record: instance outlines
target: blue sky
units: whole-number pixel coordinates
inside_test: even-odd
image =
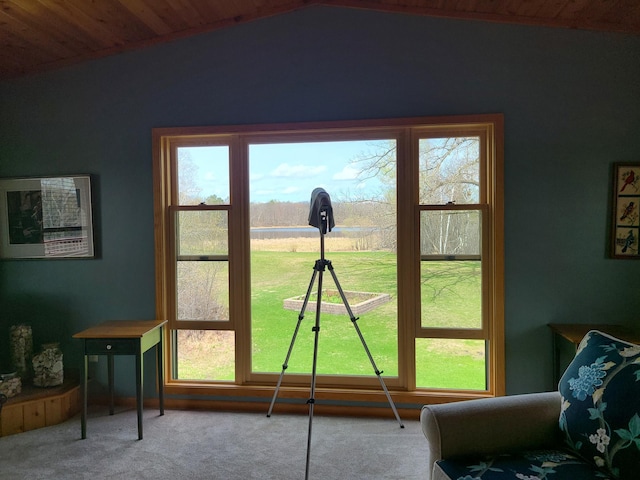
[[[311,193],[315,187],[324,188],[334,201],[349,196],[374,196],[382,189],[379,180],[358,178],[358,165],[352,162],[359,155],[373,151],[375,141],[358,141],[275,144],[255,144],[250,146],[250,189],[252,202],[267,202],[273,200],[294,202],[310,200]],[[228,175],[225,166],[227,151],[225,147],[191,149],[191,157],[198,168],[197,182],[205,197],[212,193],[224,198],[229,196]]]

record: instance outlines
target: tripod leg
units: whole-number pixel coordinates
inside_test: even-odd
[[[288,368],[288,364],[302,320],[303,320],[305,312],[315,281],[318,271],[318,262],[317,262],[307,290],[302,307],[299,314],[298,319],[287,354],[286,355],[282,368],[267,415],[267,417],[270,417],[286,370]]]
[[[324,261],[321,266],[320,273],[318,279],[318,291],[316,305],[316,312],[315,323],[313,328],[314,336],[314,341],[313,358],[311,380],[310,397],[307,402],[309,405],[309,417],[308,434],[306,459],[305,480],[308,480],[309,476],[309,468],[311,448],[312,428],[315,399],[315,394],[317,371],[317,359],[319,339],[322,292],[322,288]],[[317,263],[317,268],[319,268],[319,263]]]
[[[313,411],[314,403],[309,400],[309,421],[308,428],[307,451],[306,455],[305,476],[305,480],[309,480],[310,459],[311,445],[312,433],[312,429]]]
[[[328,268],[345,307],[367,355],[389,403],[392,410],[401,428],[404,428],[404,426],[389,392],[381,375],[383,372],[378,369],[357,323],[358,318],[353,313],[347,299],[334,271],[333,267],[330,261],[327,261]]]

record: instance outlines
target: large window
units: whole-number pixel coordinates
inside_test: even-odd
[[[331,382],[337,382],[336,376],[358,376],[357,382],[378,381],[337,291],[339,285],[345,291],[348,305],[359,313],[363,303],[382,298],[385,303],[363,314],[359,324],[369,348],[385,359],[385,371],[394,377],[398,376],[397,345],[397,265],[395,251],[396,208],[395,198],[389,198],[384,179],[367,175],[365,166],[373,152],[395,151],[395,139],[383,138],[362,139],[362,133],[353,140],[343,133],[340,140],[313,141],[313,135],[290,136],[286,144],[261,137],[261,143],[249,143],[249,175],[251,262],[251,375],[269,381],[269,373],[279,373],[291,343],[298,315],[302,312],[310,327],[315,319],[315,302],[319,278],[314,283],[306,311],[301,311],[320,251],[320,231],[308,225],[310,197],[314,187],[323,187],[331,196],[336,227],[325,236],[326,259],[331,260],[338,285],[327,269],[323,274],[323,313],[321,317],[321,333],[317,373],[333,376]],[[286,375],[311,373],[313,333],[305,324],[296,337]],[[388,154],[391,159],[387,173],[389,184],[395,179],[395,154]]]
[[[356,318],[349,319],[331,274],[324,271],[317,383],[339,397],[347,388],[367,392],[379,388],[376,375],[351,321],[357,321],[369,349],[391,390],[405,400],[434,394],[454,397],[494,395],[504,393],[503,328],[501,137],[502,119],[499,115],[460,118],[392,120],[388,121],[154,130],[158,317],[169,319],[168,388],[176,392],[260,396],[275,384],[288,351],[292,349],[283,384],[284,395],[299,396],[294,388],[308,384],[312,358],[315,287],[313,275],[321,244]],[[331,196],[336,228],[321,239],[319,229],[308,225],[310,194],[315,187],[323,187]],[[301,327],[294,340],[294,328],[302,315]]]

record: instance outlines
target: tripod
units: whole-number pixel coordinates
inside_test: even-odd
[[[393,412],[401,428],[405,428],[403,424],[384,381],[381,376],[383,372],[378,369],[357,323],[358,318],[355,317],[337,278],[330,260],[325,259],[324,240],[324,234],[327,230],[327,211],[320,211],[319,213],[322,224],[320,228],[320,248],[321,258],[316,260],[313,273],[303,303],[287,354],[285,359],[267,415],[270,417],[290,358],[305,311],[311,295],[317,277],[318,283],[315,323],[312,329],[314,333],[314,342],[310,397],[307,401],[309,408],[309,416],[305,479],[309,478],[309,466],[313,417],[315,401],[317,356],[319,339],[323,275],[325,268],[328,268],[345,307],[378,379],[387,398]]]

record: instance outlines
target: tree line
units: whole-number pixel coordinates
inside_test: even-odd
[[[254,228],[277,227],[295,227],[308,225],[308,220],[310,208],[309,202],[287,202],[274,200],[264,203],[252,203],[250,207],[250,226]],[[334,220],[337,227],[362,227],[377,226],[376,220],[380,215],[382,211],[386,212],[390,210],[389,206],[372,201],[348,201],[332,202]]]

